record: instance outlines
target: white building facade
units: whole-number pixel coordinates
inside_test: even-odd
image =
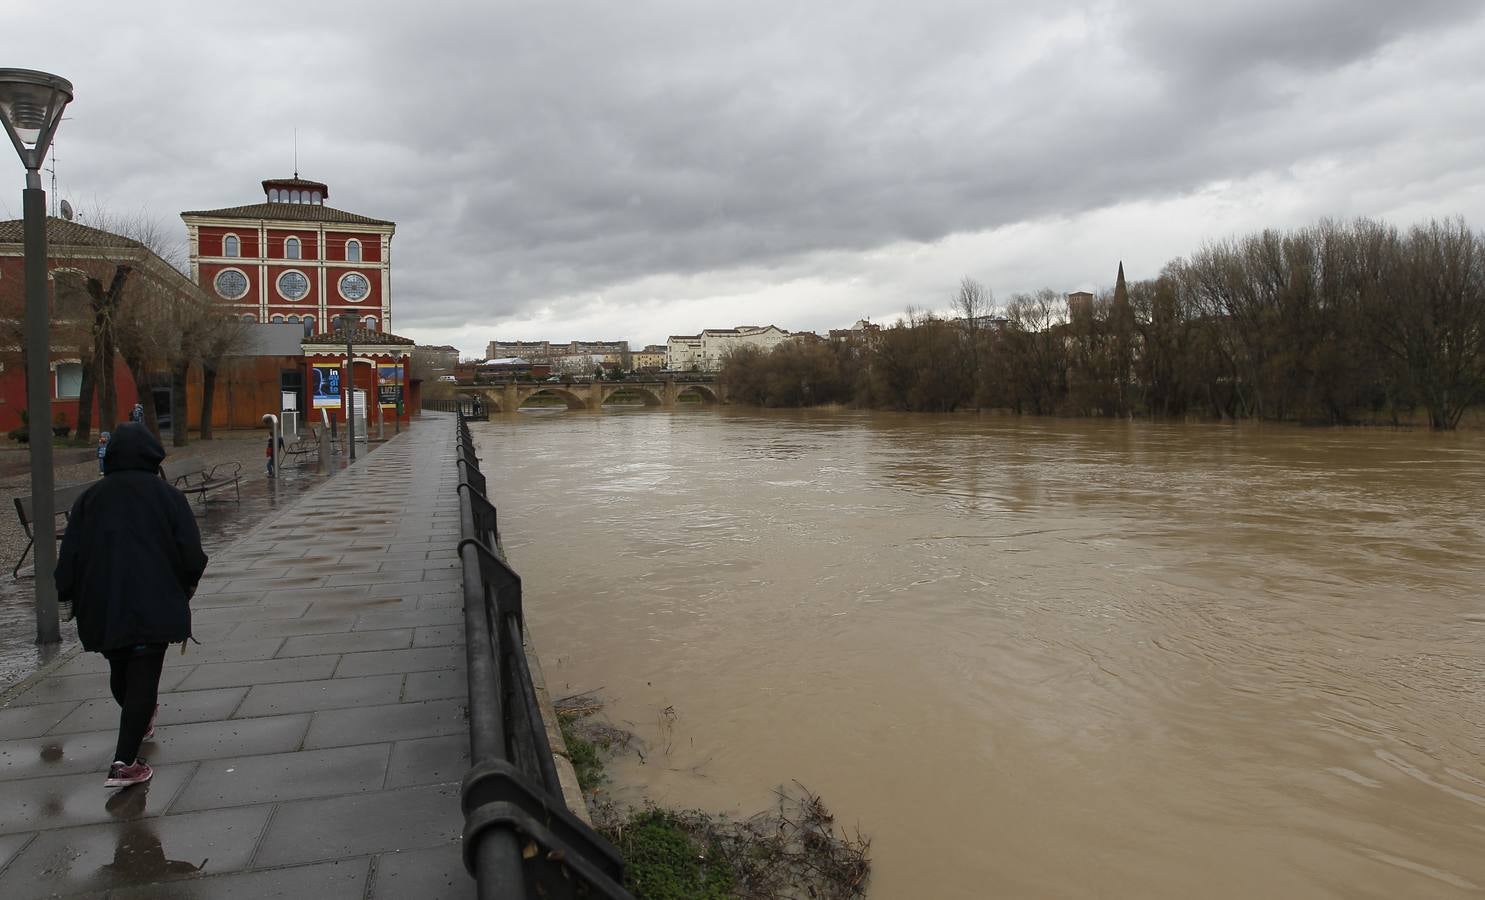
[[[667,340],[666,367],[671,370],[713,372],[719,371],[728,353],[743,346],[754,346],[766,353],[790,337],[790,333],[773,325],[765,326],[739,326],[727,329],[705,329],[697,335],[673,335]]]

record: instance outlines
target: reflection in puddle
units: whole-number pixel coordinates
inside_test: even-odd
[[[104,807],[110,815],[127,823],[118,833],[112,861],[100,866],[100,875],[108,887],[152,882],[167,878],[193,875],[203,870],[208,860],[195,863],[189,861],[168,859],[151,819],[143,818],[150,784],[146,783],[122,789],[109,798]]]

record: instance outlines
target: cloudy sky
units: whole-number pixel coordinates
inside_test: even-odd
[[[332,206],[395,221],[393,330],[424,343],[450,343],[475,356],[489,339],[623,339],[639,345],[707,327],[773,323],[789,330],[840,328],[863,316],[887,322],[909,307],[944,308],[962,276],[982,280],[1002,302],[1018,291],[1107,288],[1121,258],[1131,278],[1147,277],[1204,242],[1263,227],[1299,227],[1322,217],[1378,216],[1400,224],[1456,213],[1485,228],[1485,5],[1475,0],[1225,0],[789,2],[385,2],[127,3],[9,0],[0,5],[5,65],[41,69],[72,79],[77,95],[58,136],[58,193],[78,207],[154,216],[185,240],[177,212],[261,202],[260,179],[290,174],[297,128],[299,173],[330,184]],[[20,167],[11,197],[0,191],[0,212],[19,216]]]

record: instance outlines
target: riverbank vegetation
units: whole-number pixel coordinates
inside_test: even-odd
[[[560,699],[555,705],[564,740],[596,827],[618,847],[625,862],[625,886],[638,900],[760,900],[784,897],[811,897],[826,900],[853,900],[864,897],[870,874],[869,841],[858,833],[848,837],[818,796],[798,784],[776,790],[774,808],[742,820],[695,810],[671,810],[648,805],[640,809],[621,809],[601,791],[607,780],[602,761],[629,749],[643,754],[634,735],[608,723],[599,714],[603,704],[591,693]],[[673,723],[675,714],[668,709],[661,718]]]
[[[726,359],[721,375],[734,401],[774,407],[844,403],[871,408],[925,411],[1000,408],[1026,414],[1123,417],[1247,419],[1335,424],[1403,423],[1419,410],[1433,429],[1454,429],[1468,409],[1485,399],[1485,237],[1458,219],[1423,223],[1406,231],[1365,219],[1286,232],[1271,230],[1209,245],[1166,266],[1158,278],[1126,283],[1121,264],[1113,291],[1064,296],[1050,289],[1015,296],[998,308],[985,286],[964,279],[948,316],[913,311],[896,325],[838,341],[790,340],[766,354],[746,347]]]

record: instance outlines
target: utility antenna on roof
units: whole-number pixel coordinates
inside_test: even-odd
[[[299,176],[297,168],[297,127],[295,127],[293,133],[293,175],[296,180]]]

